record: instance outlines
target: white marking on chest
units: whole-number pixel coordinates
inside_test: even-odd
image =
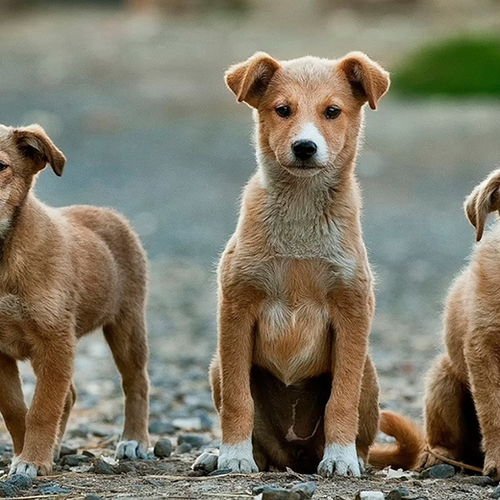
[[[316,156],[315,158],[318,163],[324,163],[328,161],[328,146],[326,140],[317,127],[313,122],[307,122],[302,128],[299,133],[295,138],[295,141],[311,141],[315,143],[317,148]]]
[[[297,436],[294,430],[296,415],[296,408],[299,402],[299,397],[292,406],[292,423],[285,437],[286,440],[290,442],[293,441],[306,441],[312,438],[316,433],[318,429],[319,425],[321,421],[321,417],[317,422],[312,433],[309,436],[301,438],[302,437]]]

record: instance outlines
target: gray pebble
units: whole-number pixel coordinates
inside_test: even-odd
[[[409,496],[409,490],[404,487],[399,487],[393,490],[392,490],[385,496],[385,500],[401,500],[404,498]]]
[[[300,499],[302,500],[306,500],[311,498],[316,490],[317,485],[313,482],[302,482],[304,483],[299,483],[295,485],[292,487],[292,491],[296,492],[300,495]]]
[[[161,439],[156,442],[156,443],[154,447],[154,454],[156,457],[163,458],[169,457],[171,455],[173,447],[171,441],[168,439]]]
[[[91,494],[84,496],[84,500],[105,500],[101,497],[96,495]]]
[[[17,496],[17,488],[6,482],[0,482],[0,497],[13,497]]]
[[[446,464],[439,464],[424,470],[421,474],[421,477],[425,479],[445,479],[453,477],[456,474],[455,469],[452,465]]]
[[[96,474],[110,475],[115,474],[115,472],[112,467],[108,463],[101,459],[98,459],[94,461],[93,465],[92,472]]]
[[[70,494],[71,490],[62,487],[54,483],[46,483],[39,486],[39,490],[42,495],[51,495]]]
[[[482,476],[476,475],[478,476],[465,476],[462,480],[463,482],[474,485],[479,486],[485,487],[486,486],[494,486],[498,483],[494,479],[488,476]]]
[[[180,454],[189,453],[192,449],[193,447],[188,443],[185,442],[176,447],[175,454]]]
[[[14,474],[7,479],[6,483],[7,483],[18,489],[28,489],[32,487],[33,483],[33,481],[31,477],[25,474]]]
[[[227,474],[231,474],[233,471],[230,469],[216,469],[208,474],[208,476],[218,476]]]
[[[499,499],[500,497],[500,486],[499,484],[493,492],[492,491],[491,498]]]
[[[356,500],[384,500],[384,494],[380,491],[359,491],[356,496]]]
[[[122,474],[133,473],[137,471],[137,470],[130,462],[124,461],[120,461],[120,463],[114,467],[115,471],[118,473]]]
[[[203,435],[199,434],[180,434],[177,441],[179,445],[186,443],[190,445],[194,448],[199,448],[207,444],[208,440]]]
[[[256,495],[262,494],[262,500],[301,500],[301,496],[298,492],[288,489],[276,486],[258,486],[253,488],[252,493]]]
[[[59,457],[61,458],[68,455],[74,455],[78,453],[78,449],[73,447],[68,446],[63,444],[60,449]]]
[[[164,422],[157,420],[156,421],[152,421],[149,426],[149,432],[152,434],[163,435],[167,434],[168,435],[174,434],[176,429],[175,428],[172,424],[168,422]]]
[[[90,459],[89,457],[83,454],[71,454],[63,457],[61,461],[61,465],[65,466],[74,467],[78,466],[89,461]]]

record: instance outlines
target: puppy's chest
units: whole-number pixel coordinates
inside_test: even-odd
[[[310,377],[328,370],[330,355],[330,332],[327,295],[334,283],[335,277],[329,265],[320,261],[305,261],[278,259],[261,266],[258,275],[265,293],[265,297],[258,317],[255,344],[254,362],[266,368],[285,383],[290,384],[302,379]]]

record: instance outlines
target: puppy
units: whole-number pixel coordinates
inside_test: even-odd
[[[31,191],[36,176],[48,163],[59,177],[67,160],[39,125],[15,129],[1,125],[0,131],[0,411],[12,437],[15,455],[9,474],[45,475],[51,471],[53,453],[57,456],[70,411],[77,396],[72,381],[76,342],[85,334],[102,327],[121,375],[125,397],[125,421],[123,435],[117,449],[117,458],[144,458],[148,445],[148,397],[149,385],[147,371],[148,350],[145,317],[145,303],[147,287],[147,267],[145,253],[136,235],[126,220],[112,210],[87,206],[74,206],[55,209],[42,204]],[[24,402],[17,361],[30,359],[37,379],[35,392],[29,411]]]
[[[390,82],[388,73],[362,53],[354,52],[337,61],[310,57],[280,62],[261,52],[226,72],[226,84],[238,99],[254,109],[258,169],[245,188],[238,225],[223,254],[218,271],[219,291],[218,312],[219,348],[210,370],[213,396],[223,430],[217,468],[243,473],[290,467],[299,472],[319,472],[322,476],[345,475],[359,476],[379,427],[378,384],[374,366],[368,354],[368,341],[375,304],[373,282],[360,227],[361,199],[354,171],[365,103],[375,110],[381,97],[387,92]],[[194,468],[213,469],[217,461],[205,453],[195,461]],[[380,464],[397,449],[375,457]]]
[[[444,319],[446,352],[437,361],[430,374],[425,403],[425,422],[427,443],[429,451],[423,455],[421,466],[429,466],[441,461],[434,454],[483,468],[483,474],[500,479],[500,290],[498,282],[500,259],[500,232],[497,226],[482,239],[488,213],[500,210],[500,168],[476,187],[466,201],[465,210],[468,219],[475,228],[477,241],[482,240],[475,250],[470,263],[453,284],[448,296]]]

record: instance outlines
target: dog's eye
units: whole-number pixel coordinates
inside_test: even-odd
[[[290,106],[284,105],[280,105],[275,108],[276,113],[281,117],[286,118],[288,118],[290,115],[291,117],[291,110]]]
[[[335,106],[328,106],[325,111],[325,115],[327,119],[334,119],[338,117],[341,113],[341,109]]]
[[[0,161],[0,171],[2,171],[6,169],[7,167],[8,169],[8,165],[5,163]]]

